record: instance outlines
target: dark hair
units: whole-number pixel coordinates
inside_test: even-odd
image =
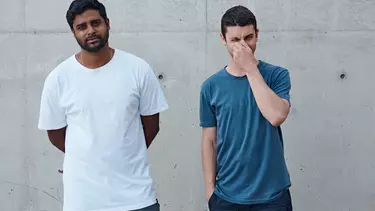
[[[66,14],[66,18],[69,25],[72,30],[73,28],[73,23],[76,16],[77,15],[79,15],[85,12],[86,10],[91,9],[98,10],[101,16],[104,20],[107,20],[107,16],[105,6],[97,0],[74,0],[70,5],[70,6]]]
[[[221,31],[225,39],[225,35],[227,31],[227,27],[230,26],[238,26],[243,27],[249,25],[253,25],[255,30],[257,30],[257,23],[255,15],[247,8],[243,6],[239,5],[231,8],[226,11],[222,17],[221,22]]]

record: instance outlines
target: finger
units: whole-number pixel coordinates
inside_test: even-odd
[[[233,49],[233,58],[237,58],[238,52],[237,50]]]
[[[236,53],[240,50],[239,49],[236,45],[233,47],[233,52]]]
[[[238,58],[239,50],[238,52],[237,48],[234,47],[233,52],[233,58],[236,60]]]
[[[239,50],[237,49],[239,48],[237,43],[235,43],[233,47],[233,49]]]
[[[237,42],[236,45],[239,50],[244,50],[244,47],[242,43],[241,42]]]
[[[248,48],[249,47],[247,43],[243,40],[241,40],[240,43],[241,46],[245,48]]]
[[[253,54],[253,52],[252,48],[251,48],[248,46],[247,50],[251,53]]]
[[[242,40],[241,39],[240,44],[241,48],[245,51],[249,51],[253,52],[249,45],[244,41]]]
[[[241,44],[237,43],[236,43],[234,47],[236,50],[236,51],[241,52],[245,50],[243,46]]]

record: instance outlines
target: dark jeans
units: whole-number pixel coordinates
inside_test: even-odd
[[[215,193],[212,195],[208,202],[210,211],[292,211],[292,204],[291,195],[289,190],[286,190],[283,195],[277,199],[271,202],[262,204],[247,205],[237,204],[231,203],[218,197]]]
[[[158,202],[152,205],[141,209],[133,210],[134,211],[160,211],[160,206]]]

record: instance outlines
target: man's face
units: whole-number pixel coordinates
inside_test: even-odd
[[[221,34],[221,36],[223,43],[227,48],[229,53],[233,58],[233,48],[235,44],[235,43],[240,42],[246,43],[252,50],[254,53],[256,49],[256,45],[258,38],[258,30],[255,30],[253,25],[248,25],[243,27],[237,26],[233,26],[227,27],[227,28],[225,36],[225,39],[223,34]]]
[[[109,21],[107,21],[102,18],[97,10],[88,10],[83,13],[75,17],[73,27],[73,32],[76,39],[81,48],[89,52],[97,52],[105,46],[108,41],[109,35]]]

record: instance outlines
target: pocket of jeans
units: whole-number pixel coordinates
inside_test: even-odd
[[[215,199],[215,194],[214,191],[208,201],[209,208],[211,208],[212,205]]]

